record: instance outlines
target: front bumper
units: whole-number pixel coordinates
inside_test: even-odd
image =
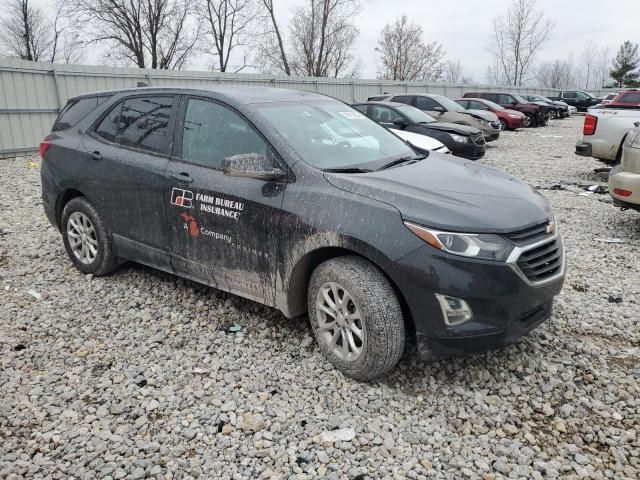
[[[558,273],[546,281],[535,283],[528,281],[515,263],[482,261],[446,254],[426,245],[397,261],[396,281],[402,293],[412,318],[420,357],[431,361],[500,347],[515,342],[550,317],[554,297],[561,291],[564,282],[566,263],[562,246],[562,267]],[[465,299],[473,312],[473,317],[469,322],[455,326],[446,323],[435,293]]]
[[[466,143],[456,142],[449,147],[453,155],[472,160],[478,160],[484,157],[486,150],[486,146],[472,143]]]

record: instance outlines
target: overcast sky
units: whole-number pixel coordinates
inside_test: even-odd
[[[423,28],[425,41],[439,41],[447,51],[447,59],[459,59],[464,65],[464,74],[479,82],[486,81],[486,69],[491,57],[487,50],[492,38],[492,18],[506,10],[510,2],[505,0],[363,0],[363,8],[355,22],[361,33],[355,45],[355,52],[362,60],[362,78],[375,78],[377,71],[377,58],[374,50],[382,28],[399,16],[406,14]],[[609,46],[612,56],[623,41],[629,40],[640,43],[640,0],[538,0],[539,6],[555,24],[552,38],[541,53],[539,60],[563,59],[573,52],[576,62],[586,45],[590,40],[600,47]],[[281,27],[287,33],[292,10],[304,0],[274,0]],[[207,69],[213,62],[211,56],[199,55],[190,62],[191,69]],[[85,63],[100,63],[101,55],[97,52],[87,52]],[[54,0],[36,0],[37,4],[53,8]]]

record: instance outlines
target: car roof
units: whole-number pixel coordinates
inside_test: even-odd
[[[144,94],[148,93],[171,94],[175,95],[184,94],[211,94],[229,99],[237,103],[246,105],[260,103],[287,102],[299,102],[323,100],[329,100],[340,101],[332,97],[318,93],[287,89],[266,87],[228,86],[228,87],[197,88],[181,87],[134,87],[126,89],[120,89],[100,91],[88,93],[69,98],[69,100],[94,96],[129,94]]]
[[[404,107],[411,106],[406,104],[397,102],[387,101],[367,101],[365,102],[360,102],[352,104],[354,105],[379,105],[393,107]]]

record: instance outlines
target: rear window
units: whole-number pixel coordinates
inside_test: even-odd
[[[69,101],[63,110],[59,115],[54,124],[52,131],[59,131],[68,129],[74,126],[78,123],[101,104],[110,97],[108,96],[97,96],[95,97],[90,97],[77,99]]]
[[[169,123],[174,105],[174,97],[157,97],[148,96],[127,99],[115,106],[104,118],[96,128],[95,133],[99,136],[109,141],[133,148],[155,152],[166,152],[170,144],[169,139]]]

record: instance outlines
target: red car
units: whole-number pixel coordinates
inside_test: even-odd
[[[640,89],[633,89],[620,92],[608,105],[607,103],[607,108],[640,108]]]
[[[512,130],[525,127],[526,116],[522,113],[518,111],[505,108],[491,101],[478,98],[462,98],[455,101],[464,108],[469,109],[490,111],[496,114],[500,122],[500,126],[501,130]]]

